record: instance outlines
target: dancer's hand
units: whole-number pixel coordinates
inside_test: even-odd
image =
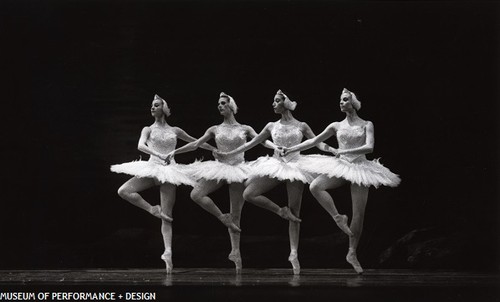
[[[329,152],[331,152],[334,156],[338,158],[340,155],[338,152],[340,150],[330,147]]]
[[[218,150],[214,150],[213,153],[214,157],[216,158],[220,158],[224,157],[228,155],[228,152],[224,152],[217,149]]]
[[[172,152],[168,153],[164,160],[167,165],[170,164],[175,155],[175,151],[170,151]]]
[[[225,156],[221,154],[222,152],[217,149],[214,149],[212,152],[212,154],[214,158],[214,159],[219,160],[223,158]]]
[[[275,152],[277,152],[277,154],[281,157],[285,156],[286,154],[287,148],[283,146],[276,146],[275,148]]]

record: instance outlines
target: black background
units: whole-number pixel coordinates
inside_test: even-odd
[[[270,105],[278,88],[299,103],[293,116],[308,123],[317,134],[330,123],[344,118],[337,105],[343,86],[357,93],[363,105],[359,115],[375,124],[376,146],[371,158],[381,157],[381,162],[403,178],[400,187],[371,189],[365,225],[358,253],[366,268],[391,267],[498,269],[498,82],[499,5],[494,2],[419,2],[271,1],[4,1],[0,2],[3,146],[1,253],[0,268],[80,268],[161,267],[162,246],[159,221],[117,197],[116,190],[129,177],[109,172],[109,165],[139,159],[140,153],[136,148],[141,128],[152,123],[149,107],[155,92],[166,99],[173,112],[168,122],[198,138],[209,126],[222,122],[216,107],[221,90],[233,96],[241,109],[235,118],[259,132],[267,122],[278,119]],[[188,187],[179,187],[174,214],[174,260],[177,267],[231,267],[226,258],[230,248],[227,233],[220,223],[190,200]],[[288,267],[287,223],[274,215],[247,203],[242,218],[242,251],[246,267]],[[301,256],[303,267],[348,267],[343,259],[348,244],[326,213],[306,189],[302,207]],[[384,263],[379,257],[407,233],[424,229],[422,243],[439,235],[443,246],[434,246],[426,261],[410,263],[405,257]],[[350,214],[350,198],[347,186],[332,193],[341,212]],[[177,162],[189,163],[197,158],[211,159],[209,152],[201,150],[177,156]],[[280,205],[285,205],[285,189],[281,186],[267,194]],[[212,195],[223,210],[228,211],[227,188]],[[249,161],[270,152],[259,145],[245,154]],[[143,193],[152,204],[160,201],[156,187]],[[315,148],[304,153],[319,153]]]

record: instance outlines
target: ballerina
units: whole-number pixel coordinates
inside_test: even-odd
[[[260,133],[249,142],[230,152],[215,151],[222,156],[231,156],[250,149],[270,137],[277,147],[272,157],[267,156],[258,158],[252,165],[251,177],[247,181],[247,186],[243,194],[245,200],[274,213],[289,221],[290,254],[288,260],[292,265],[294,274],[300,274],[300,264],[298,258],[299,235],[301,219],[299,218],[304,184],[314,180],[313,175],[298,168],[303,157],[299,152],[291,153],[286,156],[280,156],[282,146],[290,147],[301,142],[304,136],[308,138],[314,137],[314,133],[308,125],[295,119],[291,113],[298,104],[290,99],[279,89],[274,98],[273,104],[274,112],[281,115],[280,120],[268,123]],[[288,199],[288,206],[280,207],[268,198],[262,195],[283,182],[286,184]],[[329,151],[330,147],[322,143],[317,146],[324,151]]]
[[[346,118],[340,122],[330,123],[322,133],[295,146],[283,149],[283,155],[291,154],[310,148],[334,135],[337,139],[339,148],[330,150],[336,157],[320,155],[308,157],[302,164],[301,168],[308,172],[321,174],[310,183],[310,191],[326,211],[334,218],[336,222],[343,230],[346,226],[334,217],[340,217],[331,195],[325,190],[336,188],[346,183],[350,183],[352,203],[352,220],[349,228],[345,230],[349,235],[349,249],[346,259],[353,267],[357,273],[361,274],[363,270],[357,258],[356,251],[362,231],[366,204],[370,185],[376,187],[382,185],[394,187],[400,184],[400,178],[376,160],[367,160],[365,155],[373,152],[374,146],[374,126],[372,122],[361,119],[357,113],[361,107],[361,103],[354,93],[344,88],[340,98],[340,110],[346,114]],[[345,223],[348,217],[341,215]]]
[[[118,173],[125,173],[133,176],[118,189],[118,195],[132,204],[146,211],[152,215],[163,220],[161,228],[165,249],[161,257],[165,262],[167,273],[171,273],[173,268],[172,257],[172,212],[175,201],[176,185],[194,185],[193,180],[186,175],[184,165],[173,163],[167,166],[165,162],[168,153],[175,148],[178,139],[188,142],[196,140],[182,129],[168,125],[165,118],[170,115],[171,111],[165,100],[155,94],[150,113],[156,120],[152,125],[143,128],[138,144],[138,150],[150,155],[149,161],[140,160],[111,166],[111,171]],[[154,186],[159,186],[161,205],[152,205],[141,197],[140,192]],[[212,146],[205,144],[202,148],[212,151],[216,149]]]
[[[240,247],[240,220],[244,201],[243,197],[244,183],[248,176],[250,169],[244,158],[244,152],[231,156],[216,156],[216,161],[208,161],[196,162],[188,166],[191,172],[190,176],[198,180],[191,193],[191,198],[204,209],[219,219],[222,223],[228,227],[232,248],[228,258],[235,263],[237,273],[241,272],[242,266]],[[223,118],[223,123],[210,127],[199,139],[173,151],[168,155],[168,159],[176,154],[192,151],[213,138],[216,143],[218,150],[229,151],[240,146],[257,135],[252,127],[238,123],[235,118],[238,109],[233,97],[221,92],[218,103],[218,109]],[[230,201],[230,213],[223,214],[220,209],[208,195],[219,189],[226,184],[228,185]],[[276,146],[268,141],[263,145],[274,150]]]

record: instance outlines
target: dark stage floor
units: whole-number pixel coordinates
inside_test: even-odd
[[[233,269],[192,268],[188,269],[179,268],[174,270],[173,274],[168,275],[161,269],[91,270],[20,270],[0,271],[0,285],[14,284],[33,285],[116,285],[125,284],[151,286],[220,286],[224,287],[239,286],[276,286],[299,287],[317,286],[338,287],[388,287],[455,286],[479,286],[486,287],[500,284],[500,276],[493,273],[446,271],[385,270],[365,270],[364,275],[356,275],[352,269],[301,269],[301,276],[293,276],[290,269],[244,269],[241,274],[235,274]]]
[[[18,270],[0,271],[0,294],[19,292],[38,294],[43,291],[52,294],[46,301],[55,301],[70,300],[71,296],[62,296],[60,292],[115,292],[114,299],[106,299],[119,301],[134,300],[145,301],[149,300],[202,301],[255,301],[259,299],[287,301],[302,301],[306,300],[319,301],[327,300],[346,301],[500,301],[500,277],[498,273],[449,271],[383,270],[366,270],[364,274],[359,276],[349,269],[303,269],[300,276],[293,276],[290,269],[244,269],[241,275],[236,275],[232,269],[220,269],[198,268],[187,269],[177,268],[172,275],[166,275],[162,269],[90,270]],[[88,295],[86,300],[79,298],[80,301],[90,301]],[[3,300],[7,300],[8,296],[3,296]]]

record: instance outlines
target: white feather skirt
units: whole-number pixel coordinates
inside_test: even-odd
[[[256,160],[250,163],[251,169],[251,177],[266,177],[275,178],[281,181],[289,180],[290,181],[300,181],[304,183],[310,183],[316,176],[300,167],[303,165],[304,156],[300,155],[294,158],[293,160],[286,162],[282,159],[277,159],[277,158],[268,156],[260,157]]]
[[[192,186],[196,183],[190,178],[186,172],[186,165],[173,163],[166,165],[152,161],[144,161],[140,160],[131,162],[113,165],[110,168],[112,172],[118,173],[122,173],[142,178],[153,178],[162,183],[168,183],[176,185],[190,185]]]
[[[367,160],[365,156],[361,156],[351,162],[345,159],[322,155],[306,155],[300,163],[300,168],[310,173],[317,174],[323,174],[332,177],[342,178],[358,185],[369,187],[370,186],[379,187],[380,185],[394,187],[398,186],[401,181],[400,177],[381,164],[378,159],[372,160]]]
[[[236,164],[229,164],[217,161],[212,160],[208,161],[195,161],[194,163],[187,165],[187,170],[190,177],[197,181],[202,179],[207,180],[216,180],[217,182],[224,181],[228,183],[243,183],[249,176],[250,172],[250,168],[248,163],[244,162]]]

